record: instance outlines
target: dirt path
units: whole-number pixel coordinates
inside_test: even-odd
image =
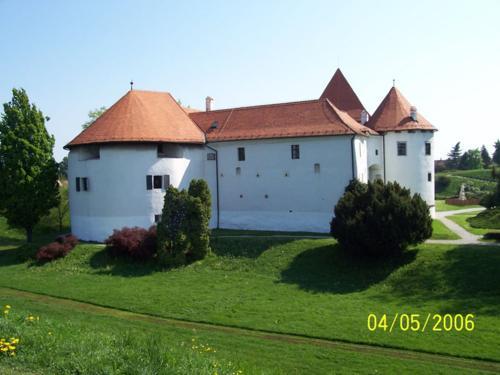
[[[335,340],[317,339],[304,336],[277,333],[219,325],[166,318],[132,312],[56,297],[8,288],[0,287],[0,293],[4,296],[12,296],[21,297],[29,300],[51,304],[79,310],[87,313],[110,316],[126,320],[147,322],[167,327],[172,326],[183,328],[217,332],[242,336],[249,336],[265,340],[280,341],[295,344],[310,345],[347,351],[403,359],[413,360],[428,363],[434,363],[462,369],[471,369],[496,373],[500,373],[500,362],[470,359],[447,355],[434,354],[402,349],[397,349],[367,344],[358,344]]]

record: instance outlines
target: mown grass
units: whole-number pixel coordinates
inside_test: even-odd
[[[214,254],[206,259],[186,267],[161,272],[151,263],[136,264],[110,258],[101,245],[81,244],[66,258],[41,266],[32,261],[36,246],[22,246],[16,241],[0,250],[0,285],[159,316],[331,339],[336,339],[488,359],[500,360],[500,247],[423,245],[409,251],[403,257],[384,262],[354,259],[344,254],[332,239],[262,238],[215,238],[212,242]],[[431,332],[410,333],[398,330],[391,332],[370,332],[367,328],[368,313],[396,315],[403,313],[448,313],[475,314],[477,321],[475,332]]]
[[[463,170],[459,170],[440,172],[442,173],[449,174],[449,175],[465,177],[488,181],[495,181],[495,179],[492,175],[492,171],[491,167],[486,169]]]
[[[479,208],[482,206],[478,205],[467,205],[463,206],[455,205],[451,205],[446,203],[445,200],[436,200],[435,203],[436,211],[451,211],[464,209],[471,208]]]
[[[496,229],[478,228],[471,225],[470,220],[476,217],[476,214],[465,213],[463,214],[456,214],[447,217],[466,230],[474,234],[483,236],[488,233],[500,233],[500,229]]]
[[[432,227],[433,227],[433,231],[431,239],[440,240],[452,240],[459,239],[460,237],[445,226],[441,221],[437,220],[433,220]]]
[[[263,338],[200,330],[196,331],[168,325],[164,326],[145,321],[130,320],[32,301],[21,297],[0,297],[0,305],[8,303],[12,306],[12,315],[18,315],[22,321],[15,321],[13,316],[9,322],[0,320],[0,335],[14,335],[20,338],[16,357],[0,356],[0,372],[4,374],[16,373],[61,374],[199,374],[237,374],[239,370],[244,374],[298,374],[355,373],[361,374],[410,372],[415,373],[480,373],[472,370],[462,370],[437,363],[423,363],[415,360],[391,358],[365,352],[361,353],[312,345],[290,343],[286,341],[277,342]],[[41,319],[33,324],[27,324],[22,320],[30,314],[38,315]],[[212,348],[207,352],[202,346]]]

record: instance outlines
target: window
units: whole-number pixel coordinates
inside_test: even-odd
[[[300,159],[300,150],[299,145],[291,145],[291,158],[294,159]]]
[[[146,182],[147,190],[152,190],[153,186],[152,179],[153,176],[151,175],[147,175],[146,178]]]
[[[431,143],[429,142],[425,142],[425,155],[431,155]]]
[[[236,175],[240,175],[241,173],[241,168],[240,167],[236,167]]]
[[[155,223],[159,223],[161,219],[161,215],[157,214],[158,215],[154,215],[154,221]]]
[[[375,155],[378,156],[378,149],[375,150]]]
[[[243,147],[239,147],[238,150],[238,161],[245,161],[245,148]]]
[[[216,154],[214,153],[207,153],[207,160],[216,160]]]
[[[432,173],[428,173],[427,178],[428,176],[428,181],[431,182],[432,182]]]
[[[87,191],[89,190],[89,186],[88,179],[87,177],[83,177],[82,179],[83,191]]]
[[[157,175],[153,176],[153,188],[156,189],[161,189],[162,187],[162,176],[160,175]]]
[[[78,177],[76,177],[76,190],[78,193],[81,189],[80,184],[80,178]]]
[[[407,154],[407,143],[405,142],[397,142],[397,152],[398,156],[406,156]]]
[[[314,173],[320,173],[320,165],[319,163],[315,163],[314,166]]]

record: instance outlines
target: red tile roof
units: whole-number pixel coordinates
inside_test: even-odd
[[[320,98],[327,98],[339,109],[346,112],[354,119],[360,123],[361,112],[366,109],[365,108],[341,71],[338,68],[322,94]]]
[[[189,113],[190,118],[206,133],[207,141],[223,141],[249,139],[257,139],[330,135],[361,134],[377,134],[374,131],[356,122],[346,113],[338,109],[327,99],[320,99],[307,101],[265,105],[201,112]]]
[[[68,148],[78,145],[97,143],[122,142],[161,142],[194,143],[205,143],[205,137],[203,133],[191,120],[182,108],[169,93],[133,90],[126,94],[95,121],[64,147]]]
[[[366,125],[378,132],[408,130],[438,130],[432,126],[424,117],[417,112],[417,121],[414,121],[410,116],[411,105],[396,87],[392,87],[377,109],[371,117]]]

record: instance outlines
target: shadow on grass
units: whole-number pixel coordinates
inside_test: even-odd
[[[255,237],[247,238],[243,237],[227,238],[229,237],[222,238],[218,238],[214,235],[211,239],[210,245],[213,253],[220,257],[243,258],[257,259],[264,252],[272,247],[296,241],[298,238],[275,237],[271,238],[267,237]]]
[[[412,262],[416,258],[417,250],[409,250],[399,257],[386,260],[362,259],[353,257],[343,252],[338,244],[334,244],[306,250],[295,257],[287,269],[282,271],[280,282],[296,284],[302,289],[313,292],[321,292],[342,294],[362,291],[384,280],[397,269]]]
[[[500,248],[483,246],[457,246],[443,254],[443,257],[432,262],[420,263],[416,266],[405,268],[395,277],[390,279],[387,284],[388,288],[383,295],[376,297],[382,301],[397,299],[414,304],[424,303],[428,301],[438,302],[441,307],[437,313],[455,312],[464,314],[471,313],[496,316],[500,315]]]
[[[0,267],[10,266],[20,264],[33,260],[39,245],[35,244],[26,244],[18,246],[15,245],[11,248],[0,250]]]
[[[105,247],[103,249],[95,253],[91,256],[89,264],[96,271],[95,274],[102,275],[107,275],[127,277],[138,277],[148,275],[161,270],[159,266],[156,265],[154,260],[144,261],[141,262],[119,257],[114,257],[109,255]]]

